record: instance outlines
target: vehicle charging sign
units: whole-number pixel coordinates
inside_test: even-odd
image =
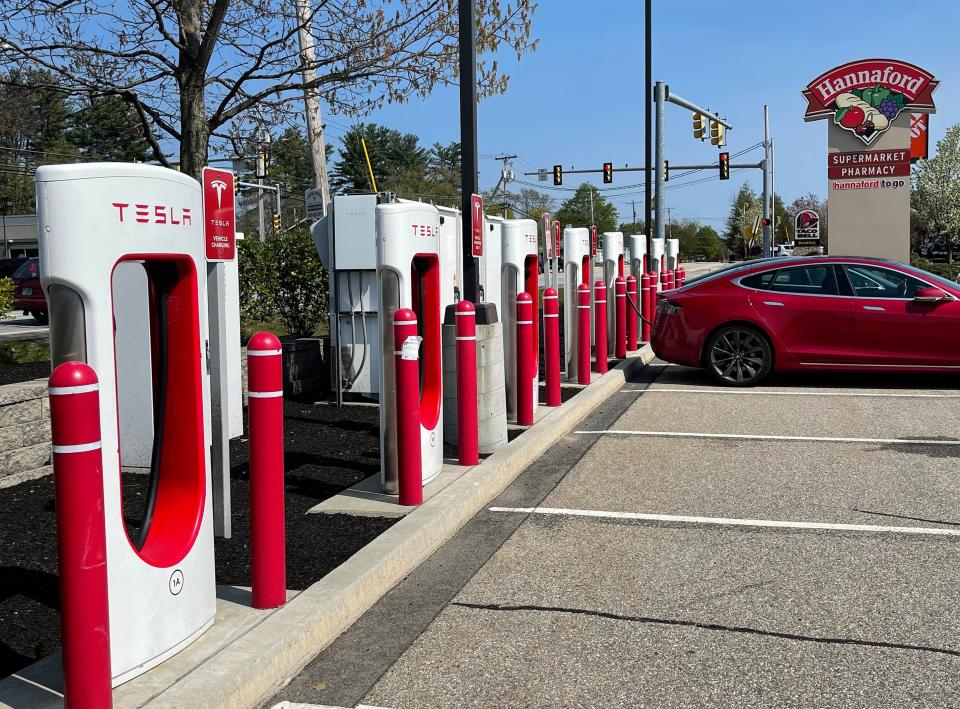
[[[561,243],[561,235],[560,222],[556,219],[553,223],[554,251],[557,258],[560,259]]]
[[[542,222],[544,238],[544,254],[546,259],[548,260],[553,258],[553,250],[552,226],[549,212],[542,215]]]
[[[232,260],[236,257],[235,234],[236,225],[235,220],[234,176],[231,171],[216,168],[204,167],[202,172],[205,254],[208,261],[223,261]]]
[[[472,214],[471,225],[472,223],[472,255],[480,258],[483,254],[483,202],[482,195],[472,194],[471,204]]]

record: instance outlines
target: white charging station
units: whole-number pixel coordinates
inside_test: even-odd
[[[604,277],[606,293],[608,355],[613,356],[615,352],[616,341],[614,336],[616,324],[616,310],[615,281],[618,276],[626,276],[625,272],[624,239],[622,232],[603,232],[602,253]]]
[[[381,475],[384,491],[390,494],[397,494],[397,435],[394,324],[394,313],[401,308],[410,308],[416,313],[418,333],[422,339],[420,353],[421,393],[420,397],[422,478],[425,485],[439,474],[443,463],[442,406],[442,374],[440,242],[440,214],[435,206],[417,202],[392,202],[377,205],[375,226],[381,351],[380,362],[381,399],[380,403]]]
[[[538,331],[536,324],[539,320],[539,280],[537,223],[530,219],[504,219],[501,226],[502,243],[501,296],[506,390],[508,419],[515,419],[518,386],[529,386],[533,388],[534,411],[538,408],[538,372],[534,372],[530,382],[517,382],[516,321],[516,301],[518,293],[525,291],[531,295],[533,306],[534,335],[532,339],[532,361],[537,361],[539,354]]]
[[[658,290],[662,290],[662,285],[663,279],[661,274],[665,267],[665,240],[662,238],[652,238],[652,251],[648,259],[648,265],[651,271],[657,274],[658,278]]]
[[[675,270],[678,266],[679,260],[679,239],[665,239],[665,258],[666,260],[665,269],[671,271]]]
[[[646,236],[637,234],[626,237],[629,250],[630,272],[638,281],[638,290],[640,279],[644,271],[644,258],[646,254]]]
[[[577,291],[579,285],[584,284],[592,289],[591,279],[593,268],[590,255],[591,247],[589,230],[585,228],[565,227],[563,235],[564,282],[564,357],[566,378],[572,381],[577,379],[577,356],[578,328]],[[590,321],[593,322],[593,298],[591,289],[591,314]]]
[[[112,684],[126,682],[175,654],[213,624],[216,607],[210,466],[210,398],[206,356],[207,304],[201,185],[175,170],[140,164],[89,164],[41,166],[36,172],[41,280],[49,303],[51,364],[83,360],[93,368],[99,378]],[[128,427],[125,420],[149,421],[152,434],[146,509],[138,532],[127,532],[120,475]],[[143,383],[135,400],[117,390],[137,377]]]
[[[503,312],[501,274],[503,253],[502,234],[503,218],[485,214],[483,228],[483,252],[478,264],[479,295],[481,302],[494,303],[499,317]]]

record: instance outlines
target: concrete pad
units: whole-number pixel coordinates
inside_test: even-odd
[[[960,487],[957,476],[958,447],[825,444],[602,436],[541,505],[548,507],[702,516],[907,526],[960,526]]]
[[[746,396],[660,393],[642,395],[614,427],[618,430],[632,430],[845,437],[890,438],[919,438],[960,440],[960,407],[954,399],[890,399],[886,398]]]
[[[176,684],[184,676],[200,667],[212,657],[274,614],[276,610],[256,610],[252,608],[250,589],[241,587],[219,586],[215,621],[209,630],[185,649],[146,673],[114,689],[113,702],[115,707],[142,707],[157,695]],[[59,709],[63,707],[63,682],[61,666],[61,655],[58,651],[19,672],[0,681],[0,709]],[[297,591],[287,591],[288,601],[297,596]]]
[[[400,518],[417,509],[417,506],[400,506],[398,495],[383,493],[380,473],[376,473],[350,488],[308,509],[307,514],[345,514],[357,516]],[[439,475],[431,482],[423,486],[424,503],[475,466],[461,466],[454,464],[444,464]]]

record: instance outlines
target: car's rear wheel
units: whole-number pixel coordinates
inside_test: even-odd
[[[767,377],[771,370],[773,361],[772,350],[766,337],[756,329],[745,325],[730,325],[722,328],[712,335],[705,350],[705,366],[716,381],[722,385],[743,387],[757,385]]]
[[[48,313],[41,311],[31,311],[30,314],[39,324],[48,324]]]

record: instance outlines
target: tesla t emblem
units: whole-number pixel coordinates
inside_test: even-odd
[[[169,589],[171,594],[175,596],[179,594],[182,590],[184,581],[183,574],[180,569],[175,569],[169,580]]]
[[[221,196],[223,191],[227,188],[227,184],[223,181],[219,180],[215,180],[210,183],[212,188],[216,191],[217,196],[218,208],[222,207],[221,206]]]

